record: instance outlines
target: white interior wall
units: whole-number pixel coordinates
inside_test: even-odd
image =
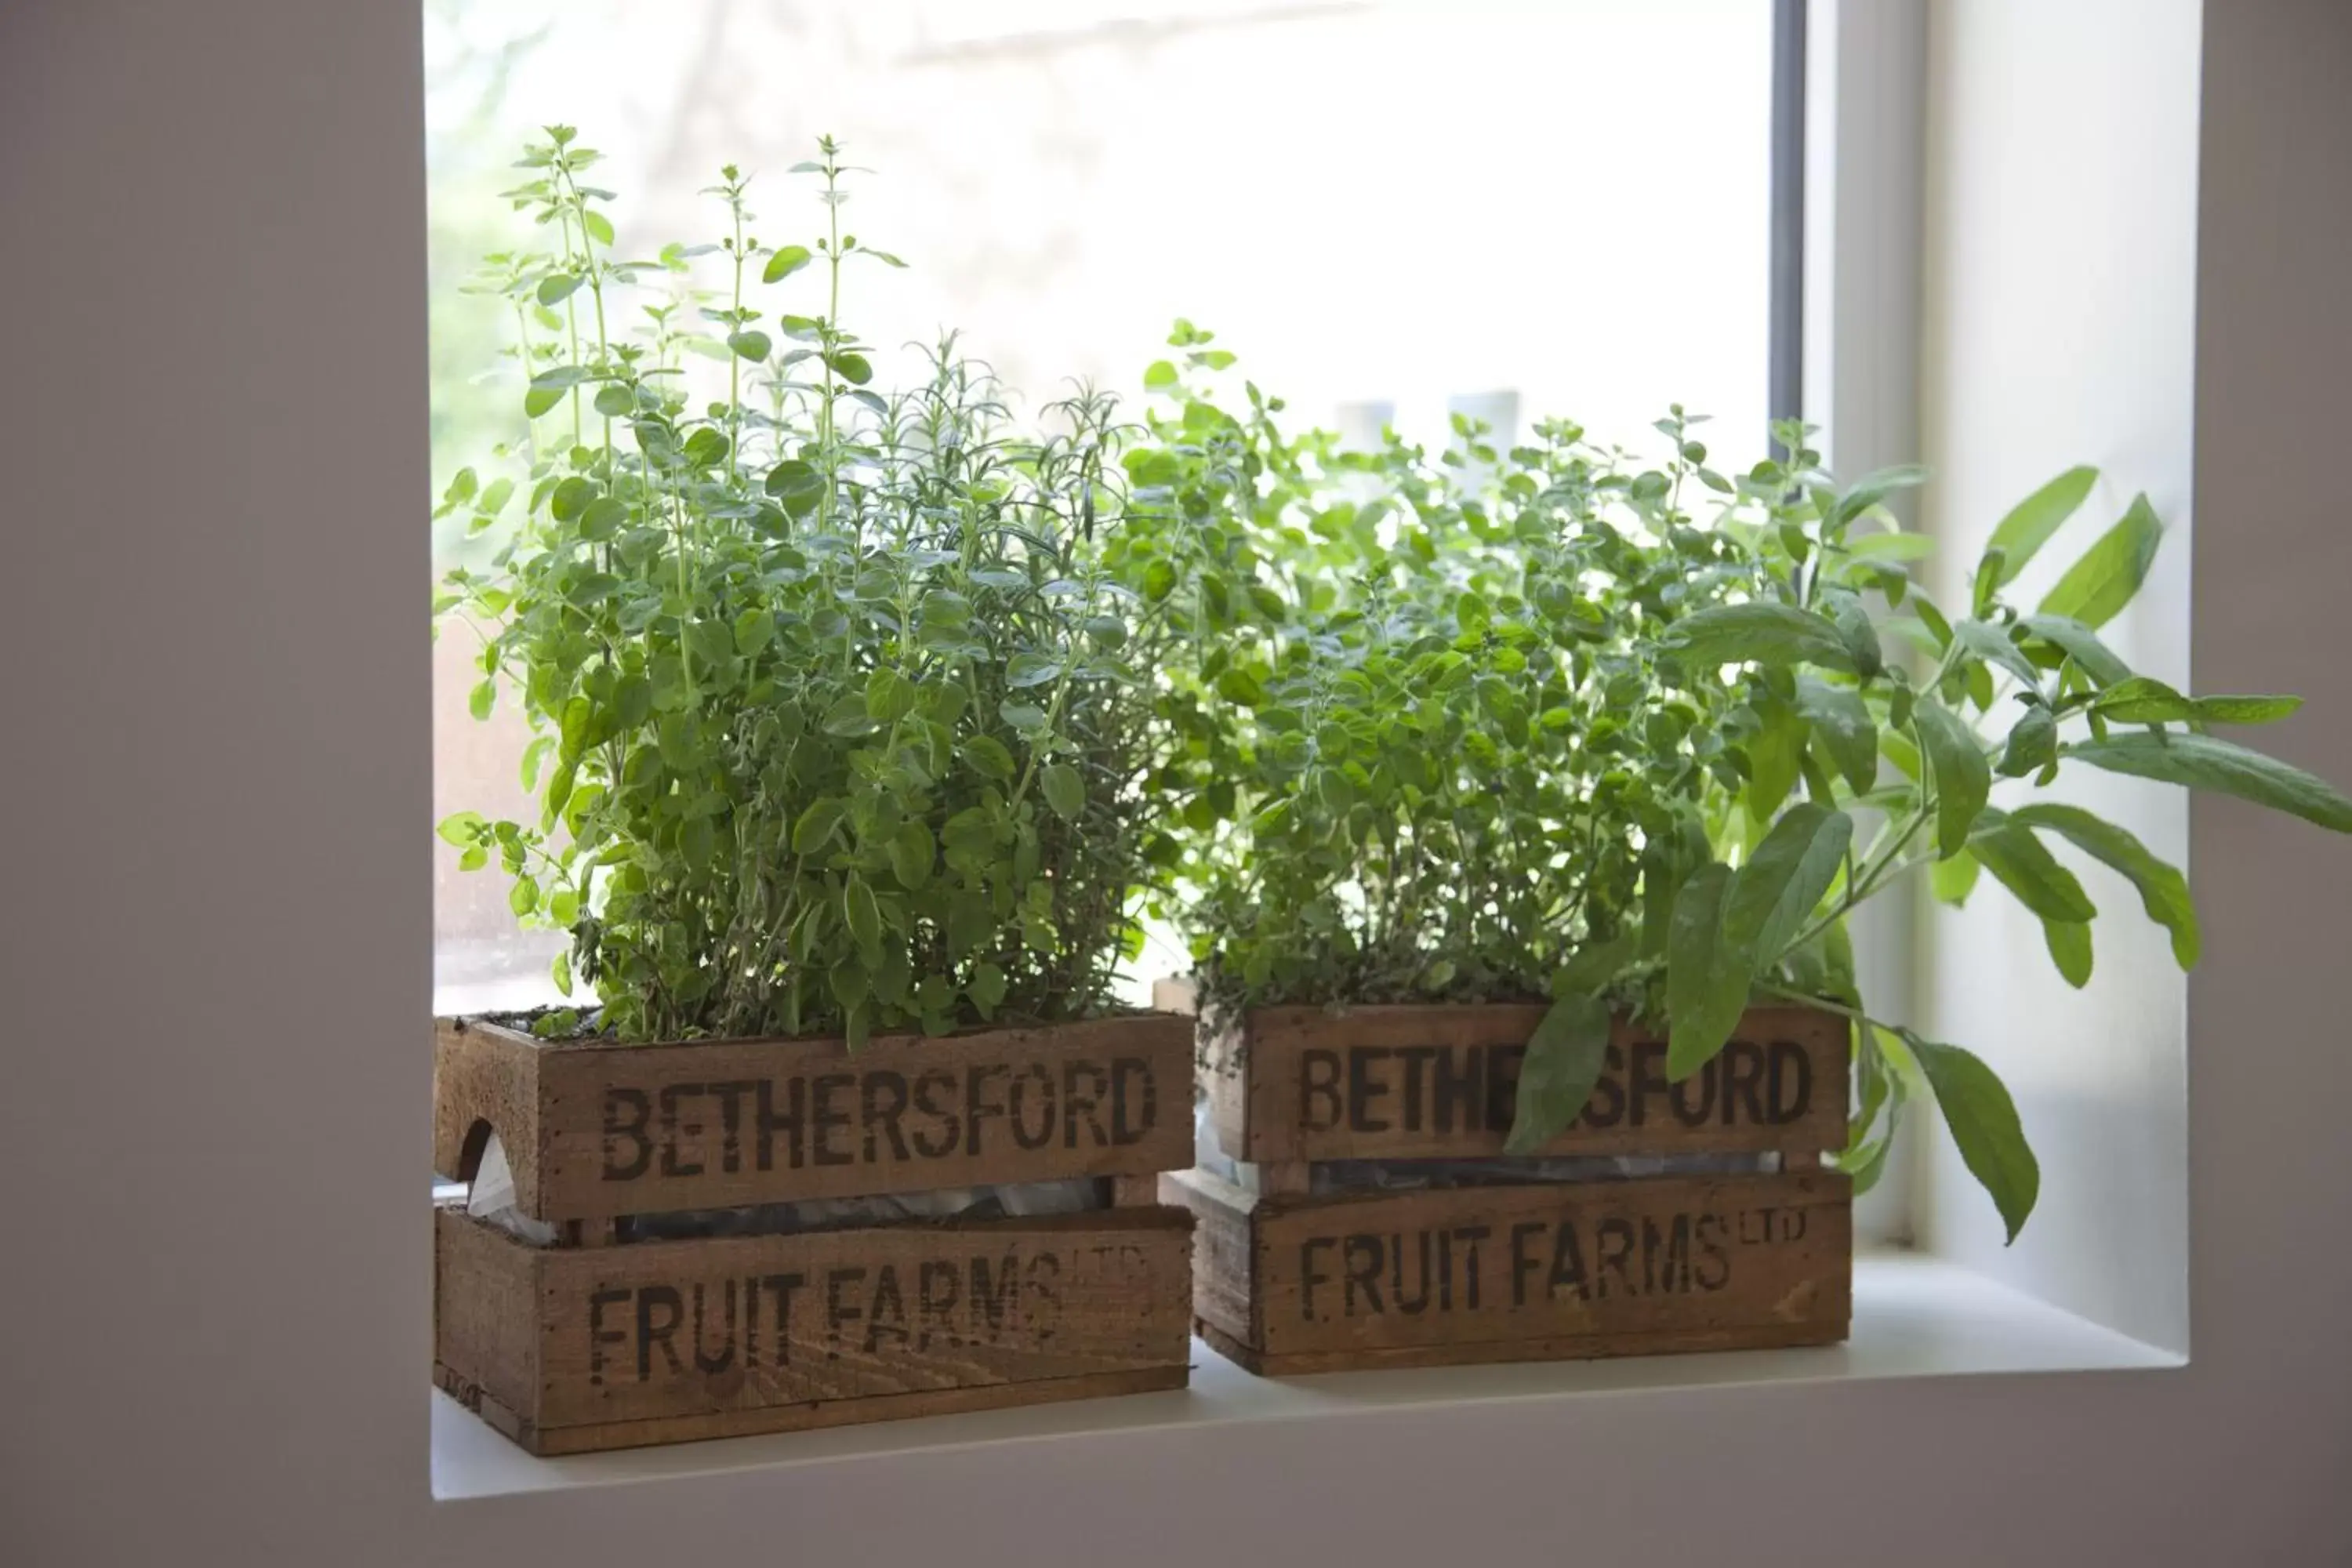
[[[2087,461],[2105,476],[2086,505],[2015,586],[2027,605],[2144,489],[2170,528],[2142,595],[2104,635],[2135,668],[2179,686],[2188,679],[2200,5],[2194,0],[1972,0],[1930,7],[1925,230],[1921,452],[1936,476],[1925,497],[1924,524],[1941,542],[1929,579],[1941,605],[1960,614],[1982,542],[2009,506],[2064,468]],[[2137,1338],[2179,1351],[2187,1348],[2186,986],[2161,931],[2147,922],[2128,883],[2089,864],[2084,884],[2100,908],[2093,984],[2078,994],[2056,975],[2036,921],[1987,877],[1964,910],[1923,915],[1916,1014],[1926,1035],[1975,1049],[2009,1082],[2043,1168],[2040,1207],[2015,1247],[2005,1247],[1999,1217],[1941,1136],[1930,1142],[1913,1211],[1920,1243]],[[2179,793],[2076,767],[2061,776],[2061,793],[2134,829],[2158,856],[2180,864],[2188,851],[2189,805]]]

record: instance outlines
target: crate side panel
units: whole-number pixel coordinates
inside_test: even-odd
[[[1478,1187],[1260,1204],[1260,1347],[1269,1354],[1370,1351],[1631,1334],[1688,1335],[1777,1325],[1841,1337],[1851,1314],[1851,1183],[1833,1172]]]
[[[549,1254],[536,1310],[542,1367],[539,1421],[543,1430],[1181,1366],[1188,1359],[1191,1215],[1179,1208],[1135,1208],[1040,1218],[869,1227],[791,1236],[655,1243]]]
[[[497,1228],[454,1207],[442,1207],[435,1215],[435,1360],[444,1386],[470,1405],[478,1390],[524,1419],[536,1410],[540,1381],[538,1312],[540,1253]]]
[[[1256,1200],[1250,1194],[1207,1173],[1197,1171],[1168,1173],[1161,1178],[1162,1199],[1187,1206],[1196,1218],[1192,1260],[1192,1310],[1196,1319],[1237,1340],[1248,1342],[1255,1338],[1255,1228],[1252,1221]]]

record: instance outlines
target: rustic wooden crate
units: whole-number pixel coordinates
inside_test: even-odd
[[[1601,1082],[1583,1116],[1540,1152],[1549,1155],[1777,1154],[1779,1170],[1312,1194],[1314,1165],[1330,1161],[1499,1160],[1512,1119],[1518,1067],[1541,1006],[1401,1006],[1256,1009],[1203,1042],[1200,1072],[1221,1147],[1255,1179],[1253,1192],[1197,1170],[1162,1178],[1162,1195],[1196,1214],[1195,1329],[1249,1369],[1274,1375],[1385,1366],[1579,1357],[1837,1342],[1846,1337],[1851,1313],[1851,1187],[1819,1157],[1846,1142],[1849,1037],[1843,1018],[1804,1006],[1752,1008],[1717,1062],[1679,1086],[1665,1080],[1664,1037],[1620,1021]]]
[[[436,1025],[436,1171],[470,1181],[494,1131],[513,1171],[519,1210],[557,1227],[558,1246],[538,1248],[456,1207],[436,1213],[436,1382],[532,1453],[555,1454],[1179,1387],[1188,1375],[1191,1212],[1157,1202],[1156,1174],[1190,1163],[1193,1040],[1190,1019],[1153,1015],[938,1038],[878,1038],[853,1056],[840,1041],[720,1041],[657,1046],[544,1042],[493,1024]],[[1105,1179],[1114,1207],[1048,1216],[911,1220],[769,1235],[634,1241],[628,1216],[1071,1178]]]

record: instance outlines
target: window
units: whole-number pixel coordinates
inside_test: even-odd
[[[1636,447],[1671,401],[1714,416],[1706,437],[1725,468],[1762,455],[1768,388],[1773,8],[1766,0],[1581,0],[1548,6],[1249,3],[1245,0],[877,0],[859,5],[437,0],[426,9],[436,486],[492,441],[520,435],[519,374],[497,355],[511,328],[498,304],[460,291],[479,254],[528,241],[498,193],[524,136],[562,120],[607,154],[602,183],[619,192],[620,249],[719,230],[705,184],[730,160],[754,173],[758,234],[772,242],[807,233],[819,209],[787,169],[829,132],[866,167],[846,212],[856,231],[909,259],[908,271],[861,276],[845,310],[877,344],[923,343],[953,326],[1031,409],[1080,377],[1129,396],[1179,314],[1214,331],[1247,374],[1308,419],[1363,440],[1386,425],[1434,447],[1461,412],[1512,435],[1538,416],[1570,416],[1600,437]],[[514,931],[499,878],[461,874],[446,853],[436,863],[436,973],[443,1011],[542,1000],[558,936]],[[471,639],[453,629],[436,646],[436,811],[521,812],[522,722],[509,701],[480,725],[467,716]],[[1182,967],[1181,952],[1158,932],[1131,982]],[[436,540],[443,563],[488,545],[448,531]]]

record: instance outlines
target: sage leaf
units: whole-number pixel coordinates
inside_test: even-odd
[[[1856,669],[1853,656],[1838,624],[1812,612],[1771,601],[1757,601],[1702,610],[1674,622],[1661,637],[1662,647],[1700,665],[1719,665],[1755,661],[1779,668],[1808,661],[1850,673]]]
[[[1929,868],[1932,895],[1939,901],[1956,907],[1962,907],[1979,880],[1982,866],[1970,850],[1963,849],[1958,855],[1934,862]]]
[[[2122,660],[2106,648],[2091,627],[2077,620],[2063,616],[2036,615],[2023,617],[2019,624],[2030,634],[2071,658],[2095,685],[2103,688],[2131,678],[2131,671]]]
[[[1731,949],[1751,954],[1751,969],[1760,970],[1773,965],[1808,923],[1838,874],[1852,840],[1853,820],[1843,814],[1808,801],[1791,807],[1777,820],[1748,861],[1732,876],[1721,917],[1725,941]]]
[[[1582,1111],[1603,1069],[1612,1027],[1612,1009],[1603,996],[1589,994],[1569,996],[1553,1003],[1528,1042],[1520,1070],[1514,1121],[1504,1152],[1514,1156],[1531,1154],[1568,1128]]]
[[[2038,614],[2072,618],[2095,630],[2107,622],[2131,600],[2144,581],[2161,540],[2162,525],[2145,494],[2137,495],[2122,519],[2078,559],[2038,605]]]
[[[2085,923],[2095,917],[2096,909],[2075,878],[2053,857],[2030,827],[2006,816],[1996,817],[1969,841],[1969,851],[2032,912],[2042,920],[2071,923]]]
[[[2012,582],[2055,532],[2081,506],[2100,477],[2098,468],[2083,465],[2064,471],[2020,501],[1996,526],[1988,542],[1987,552],[2000,551],[2001,558],[1995,586]]]
[[[2137,837],[2077,805],[2039,801],[2009,812],[2009,821],[2058,833],[2068,841],[2128,879],[2138,891],[2148,918],[2168,931],[2175,960],[2184,971],[2193,968],[2200,955],[2200,933],[2188,883],[2182,872],[2155,857]]]
[[[2039,690],[2040,672],[2003,630],[1976,618],[1967,618],[1954,624],[1954,635],[1977,657],[2013,675],[2028,691]]]
[[[1997,1075],[1977,1057],[1961,1047],[1929,1042],[1906,1030],[1902,1035],[1929,1085],[1965,1164],[1992,1199],[2003,1221],[2008,1239],[2012,1244],[2035,1205],[2040,1184],[2039,1163],[2026,1141],[2012,1098]]]
[[[1860,692],[1806,673],[1797,678],[1796,708],[1811,726],[1814,748],[1825,754],[1856,795],[1868,792],[1875,783],[1878,765],[1878,744],[1875,722]]]
[[[2057,756],[2057,724],[2048,709],[2035,706],[2028,708],[2020,717],[2008,736],[1996,770],[2002,777],[2021,777],[2053,764]]]
[[[2047,949],[2057,969],[2069,984],[2077,989],[2086,986],[2092,975],[2094,964],[2092,929],[2087,922],[2046,921],[2042,922]]]
[[[1937,800],[1937,841],[1940,858],[1950,858],[1966,846],[1971,830],[1990,797],[1990,770],[1973,731],[1955,714],[1937,701],[1922,699],[1914,710],[1915,733],[1929,771]]]
[[[1669,1028],[1667,1072],[1677,1082],[1700,1069],[1724,1047],[1745,1012],[1753,976],[1753,952],[1738,947],[1725,933],[1725,911],[1732,877],[1729,868],[1714,861],[1694,870],[1683,882],[1675,897],[1668,939],[1667,1004]]]
[[[2229,795],[2297,816],[2335,832],[2352,832],[2352,801],[2314,774],[2233,742],[2196,733],[2137,731],[2070,743],[2061,754],[2113,772]]]

